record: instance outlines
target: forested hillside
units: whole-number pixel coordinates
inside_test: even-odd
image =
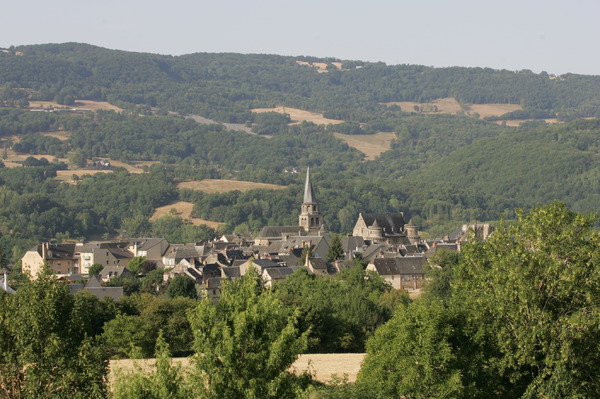
[[[225,230],[255,232],[267,224],[296,224],[301,198],[302,174],[284,172],[310,166],[327,228],[333,232],[349,233],[359,212],[403,211],[431,236],[444,234],[465,222],[514,218],[514,209],[561,199],[576,211],[598,211],[600,202],[599,121],[572,119],[600,117],[600,77],[576,75],[551,76],[524,71],[515,72],[476,68],[442,68],[270,55],[194,54],[176,57],[109,50],[83,44],[21,46],[0,54],[0,129],[6,161],[8,152],[47,157],[48,162],[24,162],[0,170],[2,208],[0,245],[6,255],[16,261],[28,245],[43,239],[144,234],[158,232],[191,239],[213,235],[209,230],[183,232],[181,223],[155,226],[148,221],[154,209],[180,199],[194,203],[194,216],[227,224]],[[383,103],[407,101],[422,103],[448,97],[455,98],[464,111],[472,104],[504,103],[518,104],[521,109],[505,115],[479,119],[465,111],[456,114],[405,112],[398,106]],[[178,180],[224,178],[286,185],[287,189],[275,192],[267,190],[210,194],[174,188]],[[124,162],[153,162],[141,176],[117,169],[116,173],[84,176],[69,184],[56,180],[57,170],[76,167],[98,157]],[[368,162],[362,153],[334,136],[335,132],[358,135],[389,131],[396,137],[388,151]],[[67,112],[32,112],[28,107],[37,100],[77,107],[80,100],[107,101],[125,111]],[[251,109],[281,106],[316,112],[344,123],[323,125],[307,122],[297,123],[273,112],[258,114]],[[515,129],[495,122],[513,119],[531,119]],[[297,61],[329,63],[324,74]],[[202,124],[183,117],[190,113],[215,121]],[[229,129],[222,123],[238,123],[256,134]],[[560,119],[560,124],[549,126],[543,119]],[[332,62],[341,61],[341,70]]]

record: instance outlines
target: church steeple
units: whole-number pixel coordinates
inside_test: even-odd
[[[306,232],[318,232],[323,225],[323,221],[319,211],[319,205],[315,197],[310,177],[310,168],[307,168],[307,172],[306,176],[303,202],[301,206],[301,213],[299,217],[299,226],[303,227]]]
[[[315,197],[312,185],[310,178],[310,167],[308,167],[305,181],[304,198],[303,203],[316,203]]]

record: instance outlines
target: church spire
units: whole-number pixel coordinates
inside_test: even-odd
[[[307,233],[317,233],[323,225],[323,220],[319,212],[319,205],[316,200],[310,178],[310,170],[308,167],[307,170],[303,202],[301,206],[301,212],[299,216],[299,226],[303,227]]]
[[[305,183],[304,198],[303,203],[307,204],[310,203],[316,203],[316,201],[313,189],[310,178],[310,167],[308,167],[307,170],[306,178]]]

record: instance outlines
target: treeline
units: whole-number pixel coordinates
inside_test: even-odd
[[[385,108],[380,102],[407,101],[425,102],[444,97],[453,97],[463,103],[514,103],[522,105],[529,112],[556,115],[564,119],[598,115],[600,77],[569,74],[557,77],[546,73],[536,74],[526,70],[515,72],[485,68],[433,68],[415,65],[388,66],[382,63],[362,63],[357,70],[355,61],[342,61],[348,68],[319,74],[314,69],[296,64],[296,58],[271,55],[211,54],[193,54],[175,57],[110,50],[83,44],[69,43],[57,45],[18,46],[24,56],[0,56],[0,85],[34,90],[36,99],[67,101],[77,98],[106,100],[126,106],[145,105],[186,113],[193,113],[225,122],[252,122],[255,116],[248,110],[252,107],[282,105],[323,112],[329,117],[357,122],[375,119]]]

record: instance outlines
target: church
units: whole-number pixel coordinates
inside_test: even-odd
[[[269,245],[275,241],[286,240],[301,237],[320,237],[328,235],[324,225],[324,218],[320,211],[320,205],[316,198],[310,176],[310,168],[307,168],[304,190],[304,195],[297,226],[267,226],[263,228],[255,240],[255,245]],[[360,213],[352,233],[356,237],[361,237],[366,241],[373,243],[384,243],[396,245],[407,244],[415,244],[419,242],[418,229],[412,219],[407,224],[402,213]]]
[[[326,232],[322,215],[320,213],[320,205],[317,201],[314,192],[310,176],[310,168],[307,168],[304,191],[304,195],[300,213],[298,226],[266,226],[261,230],[259,234],[255,239],[255,245],[270,245],[273,241],[286,240],[292,237],[311,236],[323,236]]]

